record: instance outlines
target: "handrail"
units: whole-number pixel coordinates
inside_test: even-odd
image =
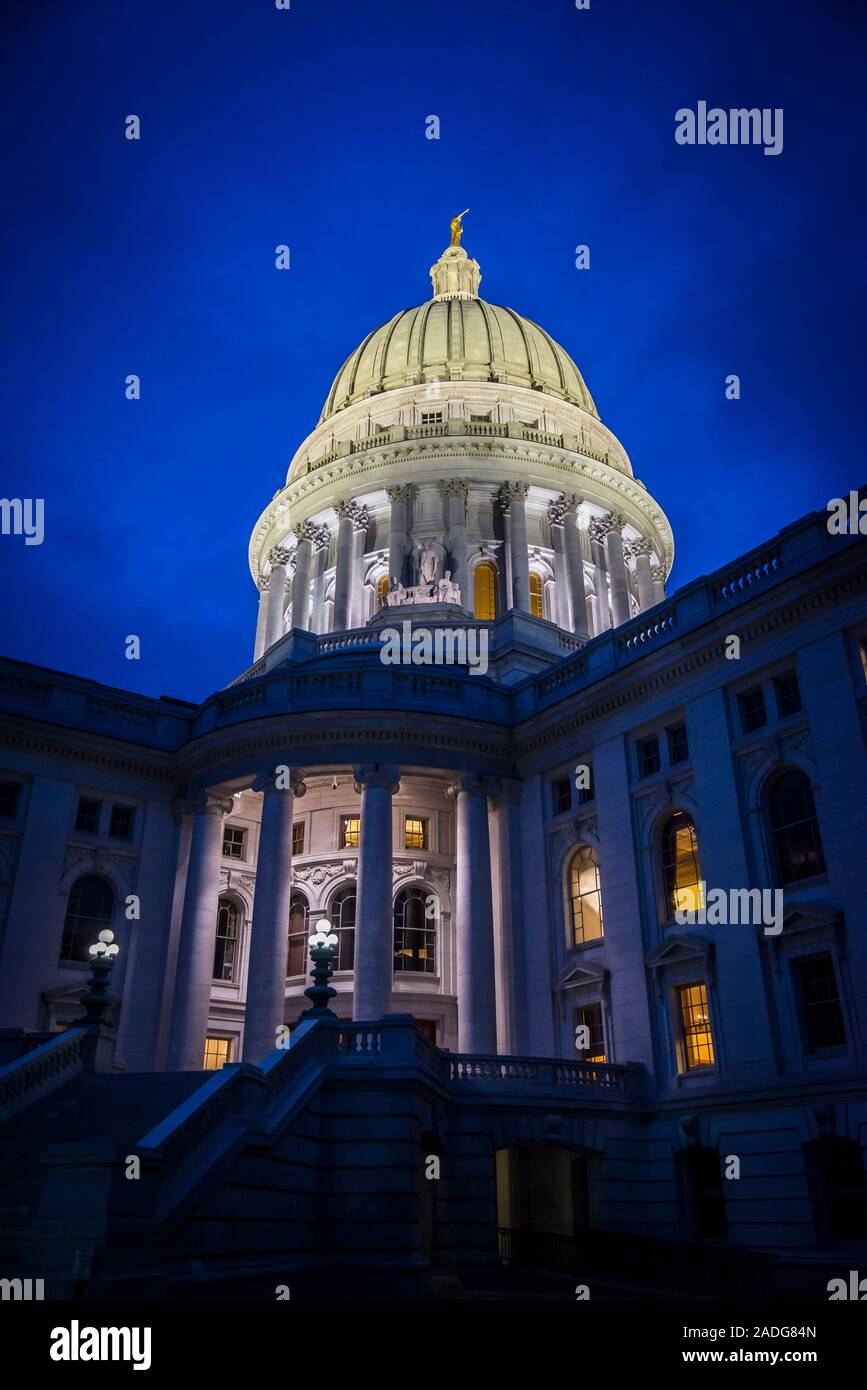
[[[71,1028],[0,1068],[0,1122],[8,1119],[82,1071],[83,1047],[87,1034],[85,1028]]]

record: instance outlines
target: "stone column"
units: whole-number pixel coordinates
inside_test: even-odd
[[[610,629],[611,621],[609,608],[608,581],[604,547],[605,530],[599,521],[591,521],[589,529],[591,548],[594,558],[596,585],[596,600],[597,634]]]
[[[315,528],[308,522],[304,522],[297,531],[297,545],[295,553],[295,569],[292,589],[291,620],[290,625],[292,629],[297,628],[307,630],[309,622],[311,574]]]
[[[529,613],[531,609],[529,583],[529,562],[525,504],[529,488],[527,484],[520,482],[510,482],[503,484],[499,494],[502,506],[508,509],[510,518],[509,545],[511,556],[512,582],[511,607]]]
[[[472,599],[469,593],[468,574],[468,557],[466,527],[466,503],[468,490],[465,482],[458,479],[448,479],[444,485],[445,507],[445,519],[447,531],[447,543],[451,558],[452,570],[451,579],[459,586],[462,606],[472,608]]]
[[[274,546],[269,557],[271,564],[269,601],[265,637],[265,651],[284,635],[284,617],[286,574],[292,552],[282,546]]]
[[[639,537],[632,543],[630,548],[635,559],[638,588],[639,607],[642,612],[655,605],[657,601],[655,594],[653,578],[651,572],[651,562],[650,558],[653,547],[651,541],[644,537]]]
[[[552,546],[554,553],[554,575],[557,621],[559,627],[566,631],[572,631],[572,618],[571,597],[566,558],[563,520],[565,511],[565,499],[561,498],[548,504],[548,512]]]
[[[270,586],[270,576],[261,576],[257,582],[259,593],[258,613],[254,649],[254,661],[257,661],[265,649]]]
[[[654,586],[655,603],[663,602],[665,598],[665,567],[661,565],[651,567],[651,575]]]
[[[291,890],[292,830],[295,798],[306,793],[302,770],[293,768],[285,787],[278,786],[274,774],[257,780],[253,787],[263,795],[246,995],[244,1060],[260,1062],[276,1047],[276,1030],[284,1021],[285,987]]]
[[[495,1054],[497,1045],[495,969],[490,843],[488,819],[488,795],[496,795],[500,787],[485,778],[467,774],[449,791],[456,801],[456,890],[455,903],[459,1046],[461,1052]]]
[[[368,764],[354,768],[355,788],[361,793],[360,838],[355,936],[353,1014],[356,1020],[373,1020],[385,1016],[390,1010],[393,970],[393,917],[392,884],[393,876],[392,797],[399,788],[399,770],[380,764]]]
[[[354,503],[350,500],[336,502],[335,507],[338,517],[336,564],[332,621],[332,631],[342,631],[348,629],[350,616],[350,589],[352,570],[354,529],[353,522]]]
[[[364,589],[364,551],[366,536],[369,524],[369,514],[367,508],[356,503],[352,515],[353,527],[352,576],[350,588],[349,619],[349,627],[364,627],[366,620]]]
[[[210,1002],[220,881],[223,817],[232,809],[232,799],[206,794],[192,805],[195,813],[182,918],[167,1063],[167,1070],[197,1070],[202,1068]]]
[[[412,487],[408,483],[386,488],[390,504],[390,520],[388,570],[389,588],[394,580],[401,583],[405,582],[405,561],[407,550],[406,538],[410,517]]]
[[[564,494],[562,500],[564,507],[563,515],[567,565],[570,593],[570,604],[572,615],[572,630],[575,635],[585,640],[589,638],[587,619],[586,592],[583,561],[577,515],[579,500],[574,494]]]
[[[324,627],[325,574],[328,564],[328,557],[330,542],[330,533],[326,525],[317,528],[318,534],[315,544],[313,592],[312,597],[311,630],[317,633],[323,632]]]
[[[631,616],[629,600],[629,586],[623,549],[622,531],[623,517],[617,513],[610,513],[601,521],[606,533],[605,541],[607,566],[610,579],[612,616],[615,627],[627,622]]]

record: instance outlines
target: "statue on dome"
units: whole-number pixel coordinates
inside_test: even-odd
[[[451,235],[451,246],[455,247],[460,246],[462,231],[462,218],[470,211],[467,207],[463,212],[452,218],[450,223]]]
[[[418,545],[418,573],[419,585],[431,586],[436,582],[439,563],[436,551],[429,546]]]

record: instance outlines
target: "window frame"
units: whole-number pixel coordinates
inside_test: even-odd
[[[405,850],[430,851],[429,817],[404,812],[403,823],[403,846]],[[408,825],[410,821],[420,826],[420,844],[408,839]]]
[[[392,911],[392,935],[393,977],[435,979],[439,977],[438,944],[438,926],[440,919],[439,899],[433,891],[420,882],[400,886],[394,897]],[[407,956],[406,947],[398,953],[398,932],[411,933],[414,937],[420,935],[424,937],[423,950],[431,953],[424,956],[424,967],[420,969],[399,966],[398,960]],[[437,911],[432,919],[427,917],[426,910],[423,917],[424,927],[407,927],[405,923],[406,913],[404,909],[402,922],[398,923],[398,912],[403,900],[409,901],[411,896],[416,901],[421,901],[426,909],[427,899],[433,896],[437,904]]]
[[[128,803],[113,803],[110,808],[108,829],[107,831],[108,837],[126,842],[132,842],[135,838],[135,832],[137,816],[137,807]],[[128,814],[128,825],[126,833],[119,833],[114,827],[116,813]]]
[[[657,862],[662,904],[661,921],[664,926],[677,925],[676,914],[677,910],[690,910],[702,908],[705,904],[704,898],[699,834],[693,814],[681,807],[671,807],[661,819],[656,834],[655,857]],[[691,827],[693,840],[692,851],[697,876],[692,883],[677,887],[677,856],[669,864],[666,852],[667,840],[674,822],[687,821]],[[697,886],[696,901],[690,908],[675,901],[675,893]]]
[[[360,849],[361,821],[360,815],[348,815],[340,814],[339,826],[338,849]],[[349,832],[348,827],[353,821],[357,829]],[[352,839],[347,838],[348,833],[352,835]]]
[[[692,975],[671,982],[674,1006],[675,1039],[678,1076],[686,1077],[718,1071],[719,1064],[718,1049],[715,1037],[714,1015],[712,993],[709,980],[703,975]],[[689,1052],[682,997],[685,991],[698,988],[703,989],[707,1014],[706,1028],[712,1056],[710,1061],[701,1062],[691,1065],[688,1060]]]
[[[58,965],[64,967],[88,967],[89,963],[89,946],[95,943],[101,930],[113,929],[118,909],[119,894],[115,885],[104,873],[87,871],[78,875],[70,887],[66,899],[58,957]],[[99,882],[107,892],[110,905],[108,915],[104,917],[91,917],[78,912],[72,917],[71,907],[73,896],[79,886],[88,881]],[[83,924],[93,922],[92,933],[84,944],[88,954],[78,957],[73,954],[65,954],[64,950],[68,934],[71,943],[74,947],[77,934],[84,929]],[[68,932],[68,924],[72,918],[74,924]]]
[[[801,766],[791,763],[776,770],[765,781],[761,791],[762,822],[765,834],[772,886],[784,890],[796,888],[819,880],[827,875],[827,860],[825,856],[824,841],[812,778]],[[818,851],[819,866],[813,873],[785,878],[783,871],[783,865],[777,837],[811,822],[815,829],[815,847]],[[791,821],[783,825],[775,825],[772,800],[781,785],[787,778],[798,778],[809,794],[812,804],[812,816],[805,817],[800,821]]]
[[[221,858],[229,859],[235,862],[246,862],[247,856],[248,828],[231,822],[225,821],[222,828]],[[230,852],[227,848],[227,840],[230,834],[240,834],[240,853],[236,854]]]
[[[218,895],[217,914],[214,931],[214,946],[212,960],[212,984],[237,986],[239,982],[240,960],[240,948],[245,916],[244,909],[232,895],[224,892]],[[230,965],[231,974],[227,977],[216,973],[218,943],[221,941],[233,943]],[[220,935],[220,917],[224,905],[230,908],[234,914],[234,936]],[[226,964],[224,951],[222,967],[225,973]]]
[[[99,835],[102,822],[104,801],[100,798],[79,794],[75,817],[74,828],[76,833]],[[82,809],[84,805],[95,807],[95,826],[91,827],[82,826],[79,822],[82,816]]]
[[[602,944],[605,938],[604,908],[600,866],[598,856],[592,846],[582,843],[575,846],[566,858],[565,875],[567,945],[568,951],[577,951]],[[598,935],[590,937],[584,935],[581,940],[577,940],[575,907],[578,902],[595,895],[597,899],[597,914],[600,931]],[[596,883],[594,888],[585,892],[573,893],[573,883],[574,879],[573,866],[580,857],[584,864],[591,863],[595,869]],[[582,902],[581,913],[581,927],[584,932],[584,911]]]

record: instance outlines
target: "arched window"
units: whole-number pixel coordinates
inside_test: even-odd
[[[436,899],[421,886],[412,886],[401,891],[396,897],[394,907],[394,972],[436,974]]]
[[[215,942],[213,970],[213,980],[225,983],[231,983],[235,981],[240,916],[238,908],[231,898],[220,898],[218,903],[217,926]]]
[[[389,590],[389,575],[383,575],[376,581],[375,596],[375,611],[381,609],[385,602],[385,598]]]
[[[289,922],[288,931],[287,976],[296,976],[305,974],[307,969],[308,947],[308,902],[302,893],[293,893],[290,902]]]
[[[677,911],[691,911],[700,909],[704,904],[704,899],[695,826],[690,816],[683,812],[676,812],[666,823],[661,838],[663,877],[667,920],[673,920]]]
[[[584,845],[576,851],[571,860],[569,868],[570,931],[572,946],[603,938],[603,928],[600,877],[593,850]]]
[[[807,776],[800,770],[790,769],[782,774],[773,784],[768,795],[768,809],[777,875],[781,887],[825,872],[825,864],[812,787]]]
[[[544,617],[544,608],[543,581],[541,575],[531,571],[529,578],[530,610],[532,615],[542,618]]]
[[[63,930],[60,958],[63,961],[90,962],[89,947],[97,941],[99,932],[110,927],[114,909],[114,892],[110,884],[100,876],[90,875],[78,879],[70,890]]]
[[[496,589],[496,572],[492,564],[485,561],[476,565],[473,578],[474,588],[474,616],[477,620],[492,621],[497,618]]]
[[[334,964],[334,970],[352,970],[354,966],[354,944],[356,905],[356,889],[352,885],[339,890],[332,900],[329,913],[332,929],[338,936],[338,952]]]

